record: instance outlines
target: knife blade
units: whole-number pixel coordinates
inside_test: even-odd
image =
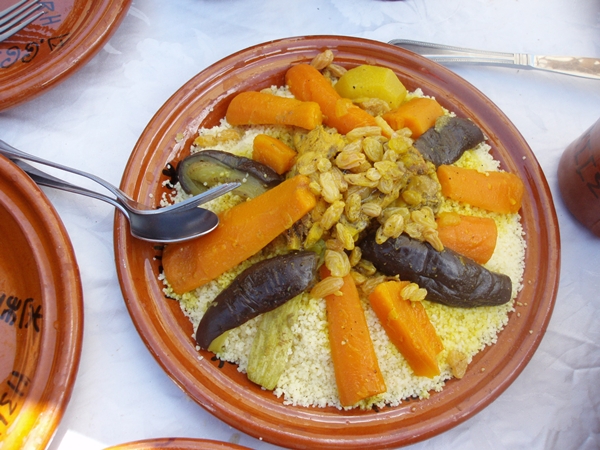
[[[496,65],[549,71],[569,75],[600,80],[600,58],[588,57],[563,56],[534,55],[522,53],[509,53],[478,50],[411,40],[395,39],[388,43],[408,50],[421,55],[433,61],[444,64],[448,63],[465,63],[487,65]]]

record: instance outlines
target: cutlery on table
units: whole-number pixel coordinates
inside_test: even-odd
[[[44,6],[37,0],[22,0],[0,12],[0,42],[10,37],[37,19],[44,14],[44,11],[37,11]]]
[[[79,194],[107,202],[120,210],[129,219],[132,235],[141,239],[149,241],[166,243],[187,240],[210,232],[219,224],[218,217],[212,212],[197,206],[220,196],[240,186],[238,182],[222,184],[179,203],[162,208],[154,209],[133,200],[120,190],[104,180],[94,175],[74,169],[33,156],[12,147],[0,140],[0,154],[10,159],[30,176],[37,184]],[[42,164],[86,177],[102,185],[114,195],[116,199],[67,182],[44,172],[28,164],[22,160],[27,160]]]
[[[550,71],[575,76],[594,79],[600,79],[600,58],[588,57],[533,55],[522,53],[506,53],[471,49],[432,43],[411,40],[395,39],[388,43],[411,51],[439,63],[466,63],[486,65],[497,65]]]
[[[163,214],[170,211],[192,209],[201,204],[206,203],[240,186],[240,183],[225,183],[210,189],[202,193],[175,204],[160,208],[153,208],[138,202],[134,200],[118,188],[105,180],[95,175],[57,163],[26,153],[11,146],[0,139],[0,153],[6,157],[13,160],[17,158],[26,160],[41,164],[78,175],[94,181],[102,186],[117,197],[117,198],[126,209],[134,210],[140,214],[150,215]]]
[[[179,242],[191,239],[210,232],[218,225],[219,221],[215,213],[201,208],[178,210],[156,215],[147,215],[125,208],[121,202],[105,195],[68,183],[38,169],[21,160],[15,158],[13,162],[29,175],[36,184],[86,196],[100,200],[112,205],[121,211],[129,220],[131,234],[139,239],[159,243]]]

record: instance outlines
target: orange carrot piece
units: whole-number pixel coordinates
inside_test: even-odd
[[[438,227],[438,235],[443,245],[481,264],[485,264],[492,256],[496,247],[497,235],[497,228],[496,223],[492,218],[461,215],[453,212],[440,213],[436,220]]]
[[[476,170],[446,165],[440,165],[437,170],[437,174],[442,190],[443,195],[451,199],[462,202],[491,211],[505,214],[517,212],[521,207],[522,198],[524,194],[524,185],[522,181],[517,175],[507,172],[487,172],[483,173]]]
[[[322,124],[322,114],[319,105],[314,102],[307,102],[296,99],[283,97],[265,93],[249,91],[241,93],[235,96],[229,105],[226,114],[227,121],[232,125],[291,125],[310,130]]]
[[[190,241],[167,245],[164,251],[162,261],[166,278],[175,292],[181,294],[203,285],[245,260],[259,251],[280,234],[289,228],[315,206],[316,200],[309,188],[310,179],[302,174],[287,180],[257,197],[239,204],[219,215],[220,222],[217,228],[210,233]]]
[[[371,305],[391,341],[404,357],[417,376],[433,377],[440,374],[436,355],[442,351],[443,345],[428,317],[423,305],[419,302],[412,302],[403,298],[400,292],[409,282],[397,281],[388,281],[377,286],[369,296]]]
[[[280,175],[285,173],[290,170],[294,163],[297,152],[278,139],[265,134],[259,134],[254,138],[253,145],[253,159],[272,168]]]
[[[318,103],[324,116],[323,121],[326,125],[337,129],[339,133],[346,134],[354,128],[368,126],[377,126],[374,117],[354,104],[351,100],[342,98],[337,92],[331,83],[316,69],[308,64],[297,64],[286,71],[286,83],[296,98],[305,101],[313,101]]]
[[[351,276],[347,275],[343,278],[344,284],[340,290],[343,295],[339,296],[332,294],[326,297],[326,306],[330,344],[337,388],[342,406],[352,406],[364,399],[385,392],[387,388],[379,367],[366,320],[357,289]],[[324,264],[319,271],[323,279],[331,274]]]
[[[424,97],[422,98],[414,98],[401,105],[396,109],[387,113],[382,116],[385,121],[395,130],[405,127],[409,128],[412,132],[412,138],[415,139],[422,135],[425,131],[434,126],[437,119],[445,113],[440,104],[434,99]]]

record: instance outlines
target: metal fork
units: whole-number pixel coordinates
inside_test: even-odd
[[[0,13],[0,42],[1,42],[10,37],[37,19],[44,14],[44,11],[37,11],[44,6],[38,2],[40,0],[22,0],[1,12]]]

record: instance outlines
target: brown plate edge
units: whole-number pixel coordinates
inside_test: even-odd
[[[152,449],[161,450],[246,450],[250,449],[236,444],[208,439],[180,438],[157,438],[153,439],[146,439],[113,446],[104,450],[150,450]]]

